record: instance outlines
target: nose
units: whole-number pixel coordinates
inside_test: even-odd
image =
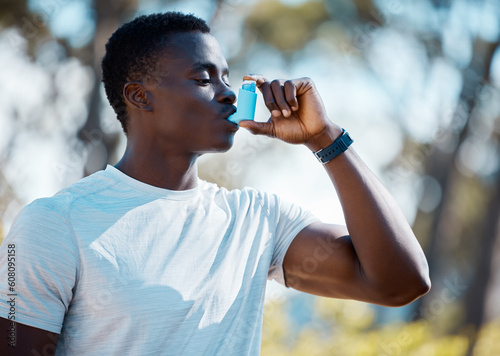
[[[236,95],[234,91],[228,86],[226,84],[222,83],[221,87],[220,85],[220,90],[217,95],[217,101],[227,104],[234,104],[236,101]]]

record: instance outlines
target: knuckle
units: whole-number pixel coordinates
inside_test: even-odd
[[[263,93],[265,93],[269,91],[270,91],[270,83],[268,82],[263,82],[261,85],[261,89]]]
[[[271,110],[276,108],[276,105],[274,101],[266,101],[265,104],[267,108]]]
[[[271,87],[276,88],[280,87],[281,85],[281,84],[280,80],[276,79],[271,82]]]
[[[270,137],[277,137],[277,134],[275,125],[272,122],[271,124],[270,133]]]
[[[307,85],[311,87],[315,88],[315,84],[313,80],[309,77],[304,77],[300,79]]]

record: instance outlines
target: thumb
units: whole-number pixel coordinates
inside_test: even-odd
[[[270,136],[274,136],[272,134],[272,126],[273,126],[271,122],[256,122],[252,120],[243,120],[239,122],[239,126],[247,129],[253,133],[254,134]]]

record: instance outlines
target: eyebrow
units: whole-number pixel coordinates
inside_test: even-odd
[[[204,70],[215,72],[217,71],[217,67],[214,63],[210,62],[197,62],[195,63],[194,63],[191,69],[191,72],[198,72]],[[222,71],[223,73],[224,74],[229,75],[229,69],[230,68],[224,67]]]

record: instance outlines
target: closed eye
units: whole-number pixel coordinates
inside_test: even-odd
[[[227,87],[231,87],[231,85],[229,83],[228,73],[224,73],[222,77],[221,78],[223,82]]]
[[[196,79],[197,82],[203,85],[206,85],[210,84],[211,80],[212,79]]]
[[[203,85],[207,85],[211,83],[211,79],[196,79],[197,82]],[[231,86],[228,81],[223,81],[223,82],[227,87],[231,87]]]

